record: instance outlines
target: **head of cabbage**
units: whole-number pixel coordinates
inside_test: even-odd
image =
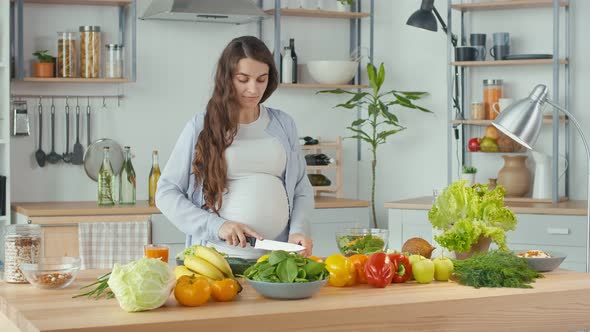
[[[108,283],[122,309],[128,312],[142,311],[155,309],[161,306],[165,303],[174,287],[176,282],[174,274],[168,264],[158,259],[144,257],[138,260],[125,265],[115,264],[111,273]]]

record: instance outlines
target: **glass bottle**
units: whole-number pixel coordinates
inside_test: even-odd
[[[292,72],[293,74],[293,60],[291,56],[290,57],[291,52],[290,47],[286,46],[283,53],[281,71],[282,69],[282,76],[281,74],[283,84],[291,84],[293,81]]]
[[[98,205],[115,205],[114,194],[114,180],[115,176],[110,160],[110,151],[108,146],[103,147],[103,161],[100,168],[98,175]]]
[[[294,84],[298,82],[297,67],[297,56],[295,51],[294,38],[290,38],[290,45],[289,47],[291,52],[290,54],[292,61],[292,83],[294,83]]]
[[[130,204],[132,205],[136,203],[136,176],[131,160],[131,154],[129,146],[124,146],[124,160],[123,164],[119,178],[119,204]]]
[[[152,154],[152,166],[149,177],[149,206],[155,206],[155,200],[157,185],[160,175],[161,174],[158,162],[158,151],[154,150]]]

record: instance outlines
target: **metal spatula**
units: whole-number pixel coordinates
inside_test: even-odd
[[[77,102],[76,109],[76,141],[74,145],[74,149],[73,153],[72,164],[78,165],[82,165],[84,162],[84,149],[81,143],[80,142],[80,108]]]

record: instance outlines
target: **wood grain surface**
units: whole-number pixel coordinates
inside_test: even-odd
[[[72,286],[63,290],[40,290],[27,285],[0,284],[0,312],[23,331],[201,331],[339,331],[573,331],[590,327],[590,275],[562,270],[546,274],[546,278],[537,280],[533,289],[476,289],[449,282],[435,282],[425,285],[411,283],[391,285],[385,289],[371,288],[366,285],[345,288],[325,287],[311,299],[287,301],[264,299],[244,281],[244,290],[235,301],[227,303],[210,302],[200,307],[192,308],[179,306],[172,295],[163,307],[149,312],[128,313],[120,309],[116,300],[90,300],[85,298],[71,299],[72,295],[78,293],[77,287],[90,282],[105,271],[83,270]]]

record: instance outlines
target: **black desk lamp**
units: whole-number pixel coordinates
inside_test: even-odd
[[[435,32],[437,31],[437,19],[446,35],[449,33],[447,27],[439,13],[434,6],[434,0],[422,0],[420,9],[413,13],[407,21],[406,24],[412,26]],[[464,119],[458,100],[459,88],[459,80],[458,67],[454,66],[455,74],[455,92],[453,100],[453,103],[457,113],[457,117]],[[457,47],[457,37],[451,33],[451,40],[453,47]],[[458,131],[455,124],[454,126],[456,139],[458,139]]]

